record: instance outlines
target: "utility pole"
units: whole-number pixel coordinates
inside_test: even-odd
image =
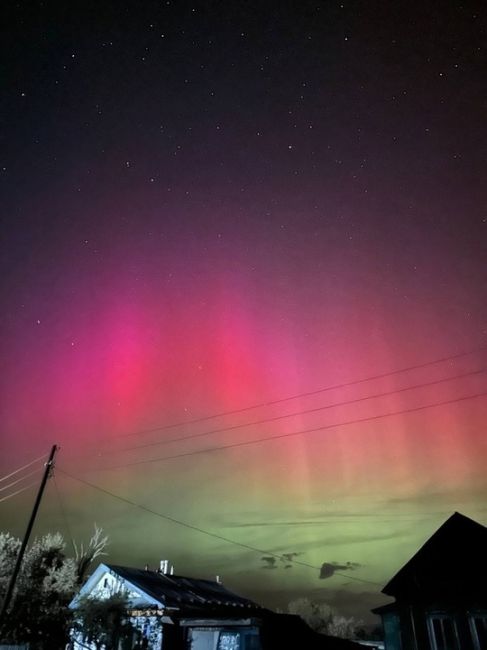
[[[28,524],[10,581],[8,587],[3,603],[0,615],[0,624],[2,624],[7,613],[8,608],[20,569],[24,555],[29,539],[36,517],[46,484],[49,477],[54,466],[54,459],[58,449],[57,445],[53,445],[48,459],[36,499]]]

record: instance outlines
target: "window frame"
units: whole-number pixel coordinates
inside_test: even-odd
[[[442,640],[445,641],[446,637],[444,625],[445,620],[451,623],[454,635],[455,647],[453,650],[460,650],[461,648],[456,618],[454,614],[440,611],[441,612],[431,612],[427,614],[427,626],[431,650],[443,650],[444,645],[439,646],[434,623],[437,620],[441,622]]]
[[[480,619],[484,622],[484,626],[487,632],[487,611],[483,610],[474,610],[468,612],[468,622],[474,649],[477,650],[482,650],[475,621],[475,619]]]

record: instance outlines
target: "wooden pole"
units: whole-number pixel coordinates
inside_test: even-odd
[[[3,624],[6,615],[21,566],[23,558],[37,514],[46,484],[54,464],[54,459],[58,449],[57,445],[53,445],[48,459],[36,499],[27,527],[17,558],[11,578],[4,599],[0,616],[0,624]]]

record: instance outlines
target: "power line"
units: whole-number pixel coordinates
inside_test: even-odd
[[[267,555],[282,560],[284,556],[275,553],[260,549],[251,545],[236,541],[221,535],[209,531],[202,528],[156,511],[146,506],[137,503],[125,497],[116,494],[102,487],[75,476],[59,468],[58,469],[61,473],[70,478],[131,506],[175,524],[200,533],[226,543],[246,549],[263,555]],[[378,586],[383,586],[377,583],[367,580],[354,577],[340,573],[334,571],[334,574],[345,578],[363,583],[372,584]],[[292,563],[300,565],[319,571],[321,568],[298,560],[293,560]]]
[[[211,435],[219,433],[224,433],[251,426],[269,423],[302,415],[310,414],[337,407],[359,403],[369,400],[388,396],[401,393],[420,388],[424,388],[475,375],[486,373],[486,368],[476,370],[428,382],[421,383],[414,385],[353,399],[336,402],[326,405],[276,416],[211,430],[187,435],[175,438],[171,438],[120,449],[116,452],[134,451],[134,450],[163,445],[176,442],[205,437]]]
[[[6,485],[2,487],[0,487],[0,492],[1,492],[15,485],[29,477],[34,475],[37,474],[42,471],[42,467],[32,471]]]
[[[254,444],[322,431],[345,426],[373,421],[388,417],[422,411],[427,409],[456,403],[485,396],[487,395],[487,390],[476,394],[468,395],[453,399],[436,402],[407,409],[403,409],[357,419],[350,420],[292,432],[259,438],[249,441],[245,441],[199,450],[191,451],[173,455],[131,462],[119,465],[106,467],[96,468],[91,471],[101,471],[121,469],[132,466],[181,458],[239,447],[249,446]]]
[[[0,503],[9,499],[34,486],[39,484],[36,482],[31,482],[31,483],[24,487],[0,499]]]
[[[0,482],[8,479],[9,478],[33,465],[41,460],[45,459],[46,455],[44,454],[42,455],[23,466],[0,478]]]
[[[263,402],[232,410],[220,412],[189,420],[180,421],[147,429],[142,429],[123,434],[120,434],[116,437],[128,437],[138,435],[142,435],[203,422],[213,419],[245,412],[259,408],[271,406],[287,402],[295,399],[312,396],[326,392],[388,377],[410,371],[424,368],[441,363],[454,360],[480,352],[485,352],[487,348],[484,346],[478,348],[447,356],[442,357],[418,364],[405,367],[391,371],[370,376],[363,378],[329,386],[314,390],[297,394],[274,400]]]

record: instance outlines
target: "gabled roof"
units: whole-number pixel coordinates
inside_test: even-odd
[[[227,607],[261,609],[257,604],[228,590],[220,583],[208,580],[191,578],[175,575],[168,575],[153,571],[114,565],[107,565],[110,570],[137,587],[167,607],[177,607],[188,606],[192,608],[205,607]]]
[[[434,590],[440,593],[444,590],[458,593],[464,590],[472,593],[479,589],[479,576],[487,574],[487,528],[479,523],[459,513],[455,512],[426,542],[386,585],[381,592],[397,598],[414,593],[424,593]]]
[[[120,578],[128,590],[133,590],[143,595],[137,602],[145,604],[178,611],[182,614],[190,614],[216,612],[224,613],[231,612],[240,616],[264,609],[255,603],[226,589],[222,584],[209,580],[197,579],[174,575],[167,575],[154,571],[116,565],[101,564],[81,589],[79,596],[89,595],[107,572]],[[76,597],[70,606],[76,607]]]

